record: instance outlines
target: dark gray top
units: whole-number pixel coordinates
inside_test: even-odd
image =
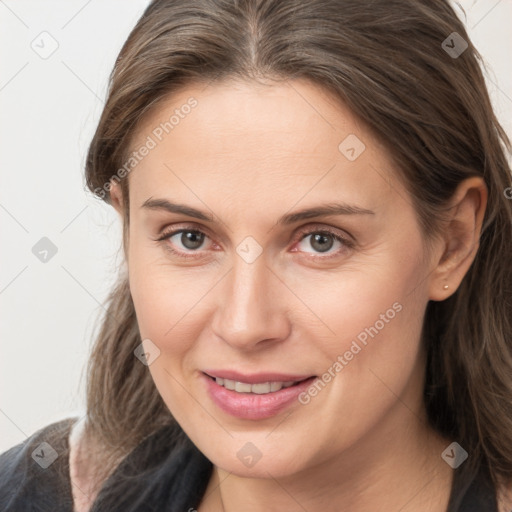
[[[147,438],[125,458],[103,485],[92,507],[90,512],[186,512],[199,506],[212,473],[213,465],[183,433],[176,437],[176,427],[164,427]],[[68,453],[68,440],[70,431],[77,418],[70,418],[44,427],[24,441],[0,455],[0,512],[73,512],[73,506],[68,457],[58,455]],[[456,469],[448,512],[498,512],[495,494],[487,473],[481,469],[477,474],[467,475]]]

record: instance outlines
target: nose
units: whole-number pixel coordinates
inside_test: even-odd
[[[278,342],[287,338],[289,334],[289,319],[287,313],[287,289],[268,266],[263,254],[250,264],[235,254],[232,268],[224,280],[218,296],[218,304],[212,322],[212,328],[215,334],[226,343],[235,348],[246,350],[255,350],[274,342]]]

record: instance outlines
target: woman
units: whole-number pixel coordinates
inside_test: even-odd
[[[125,260],[88,365],[87,416],[52,424],[2,456],[1,510],[124,511],[160,510],[212,512],[237,510],[338,511],[504,511],[512,508],[512,380],[511,321],[512,181],[505,153],[511,146],[494,115],[479,64],[479,56],[450,5],[442,0],[394,2],[257,0],[152,1],[122,49],[113,70],[107,102],[87,155],[87,188],[117,209],[122,223]]]

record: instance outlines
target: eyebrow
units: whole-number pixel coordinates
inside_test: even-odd
[[[278,225],[289,225],[307,219],[324,216],[335,215],[375,214],[375,212],[355,205],[351,205],[344,203],[329,203],[305,209],[295,212],[283,215],[277,222]],[[177,213],[208,222],[214,222],[214,217],[207,213],[186,205],[172,202],[166,199],[148,198],[140,207],[153,210],[163,210],[172,213]]]

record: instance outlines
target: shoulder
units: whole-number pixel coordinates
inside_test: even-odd
[[[0,454],[0,509],[4,512],[30,510],[34,512],[38,511],[67,512],[72,510],[72,503],[69,476],[69,461],[68,456],[69,450],[68,439],[70,431],[77,418],[69,418],[50,424],[40,429],[21,443]]]

